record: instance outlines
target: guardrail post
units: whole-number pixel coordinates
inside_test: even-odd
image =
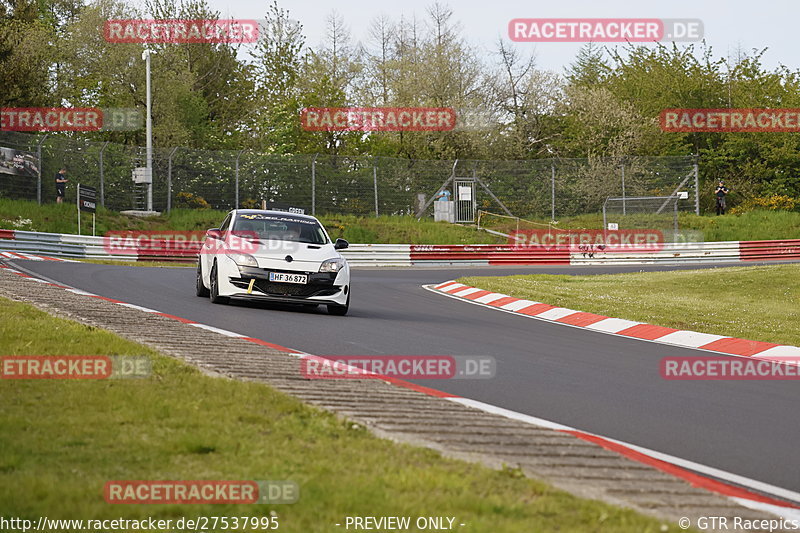
[[[111,141],[106,141],[103,145],[100,150],[99,155],[100,179],[100,205],[105,207],[104,198],[104,151]]]
[[[41,139],[37,145],[38,172],[37,191],[37,201],[40,206],[42,202],[42,171],[43,167],[42,154],[42,145],[46,139],[50,135],[47,132]]]
[[[168,160],[168,165],[167,188],[167,207],[166,209],[168,213],[171,211],[171,205],[172,183],[172,159],[178,148],[179,147],[175,147],[169,155]]]

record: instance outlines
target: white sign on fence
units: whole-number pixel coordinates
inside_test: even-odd
[[[147,184],[152,183],[152,174],[151,170],[146,167],[135,167],[132,172],[132,178],[134,183],[141,184]]]

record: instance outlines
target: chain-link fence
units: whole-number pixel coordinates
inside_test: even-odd
[[[689,198],[680,202],[679,209],[699,213],[697,165],[692,156],[574,159],[502,160],[417,160],[385,157],[261,154],[249,151],[215,151],[175,148],[153,150],[153,208],[160,212],[179,207],[210,207],[220,209],[259,207],[263,201],[302,207],[312,214],[393,215],[431,216],[433,197],[444,187],[455,193],[455,182],[473,181],[475,208],[529,218],[549,219],[600,212],[607,197],[670,196],[681,190],[689,193]],[[145,166],[145,148],[110,143],[90,142],[66,137],[0,132],[0,147],[18,152],[23,159],[34,161],[24,173],[14,168],[0,166],[0,195],[49,202],[55,199],[54,175],[62,165],[67,168],[70,181],[66,201],[74,201],[75,183],[97,187],[100,204],[112,210],[142,209],[146,208],[146,185],[133,184],[132,169]]]

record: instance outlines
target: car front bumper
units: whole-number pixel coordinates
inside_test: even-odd
[[[349,291],[349,266],[337,272],[333,273],[283,269],[238,266],[231,259],[218,262],[219,274],[219,294],[226,297],[286,303],[311,304],[346,304]],[[269,272],[282,272],[296,274],[304,274],[308,276],[308,283],[304,284],[281,283],[269,281]]]

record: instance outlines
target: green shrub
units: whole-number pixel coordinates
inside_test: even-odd
[[[778,210],[789,211],[793,211],[800,203],[797,199],[784,195],[773,195],[769,196],[748,198],[741,203],[730,210],[730,214],[739,214],[756,210],[769,210],[774,211]]]
[[[176,195],[175,202],[175,207],[181,208],[200,209],[210,209],[210,205],[208,203],[203,197],[194,195],[194,194],[186,192],[180,192]]]

